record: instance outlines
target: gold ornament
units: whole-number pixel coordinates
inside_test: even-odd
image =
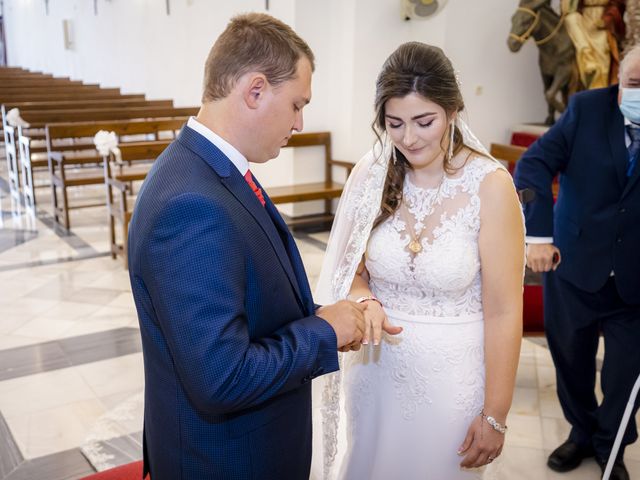
[[[409,249],[415,254],[417,254],[422,251],[422,246],[420,242],[416,239],[414,239],[410,242],[409,247]]]

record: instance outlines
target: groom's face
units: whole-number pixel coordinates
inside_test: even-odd
[[[298,61],[295,77],[275,86],[269,85],[265,90],[261,108],[261,116],[260,129],[252,134],[261,154],[259,158],[251,160],[262,163],[278,156],[281,148],[285,146],[293,133],[303,131],[303,109],[309,102],[311,98],[311,84],[312,68],[308,59],[304,57]]]

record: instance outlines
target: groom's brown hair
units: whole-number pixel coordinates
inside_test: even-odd
[[[261,13],[249,13],[234,17],[212,47],[205,64],[204,84],[202,100],[203,103],[224,98],[228,95],[238,79],[247,72],[254,71],[263,73],[270,85],[276,85],[294,78],[299,60],[303,55],[309,60],[313,72],[314,66],[314,55],[307,43],[301,38],[285,23],[269,15]]]

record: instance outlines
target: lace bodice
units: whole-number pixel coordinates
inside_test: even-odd
[[[494,161],[476,155],[455,174],[445,176],[440,186],[432,189],[418,188],[407,177],[404,182],[403,199],[404,205],[371,233],[366,254],[366,266],[370,276],[370,288],[386,307],[409,314],[442,317],[448,317],[481,313],[482,309],[478,236],[480,228],[480,206],[479,189],[484,176],[501,167]],[[415,235],[419,238],[423,249],[416,254],[410,251],[409,245]],[[407,228],[407,221],[413,222],[412,228]]]

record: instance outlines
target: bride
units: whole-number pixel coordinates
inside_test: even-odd
[[[480,478],[480,467],[492,462],[502,451],[519,355],[522,327],[522,282],[524,263],[524,231],[520,207],[510,175],[488,153],[459,117],[464,105],[451,62],[439,48],[416,42],[402,44],[386,61],[376,83],[374,130],[380,141],[356,166],[346,186],[334,223],[316,294],[317,301],[330,303],[345,298],[366,304],[365,317],[370,331],[361,350],[344,354],[341,373],[326,377],[322,409],[323,443],[322,477],[345,479],[409,479],[458,480]],[[341,389],[344,396],[347,444],[338,443]]]

